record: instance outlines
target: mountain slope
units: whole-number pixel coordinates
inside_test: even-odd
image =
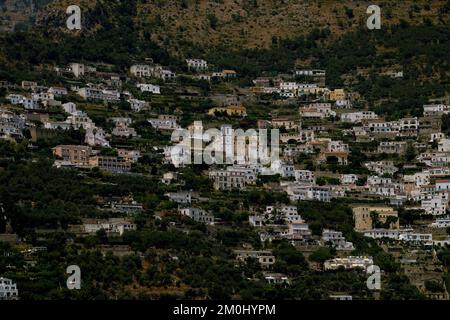
[[[193,0],[170,1],[154,0],[129,0],[125,1],[113,0],[56,0],[38,11],[36,19],[36,26],[62,31],[65,29],[66,9],[68,5],[77,4],[82,8],[84,32],[88,32],[119,23],[121,15],[131,15],[133,27],[147,37],[175,53],[186,53],[193,46],[198,50],[204,50],[211,46],[224,45],[228,47],[243,48],[269,47],[277,39],[292,38],[309,34],[312,30],[326,28],[334,38],[360,27],[365,27],[367,17],[366,10],[374,1],[354,1],[348,0],[340,1],[320,0],[316,1],[296,0]],[[436,0],[431,2],[426,0],[382,1],[377,3],[382,8],[382,28],[397,24],[403,19],[411,24],[420,24],[428,19],[439,24],[448,24],[450,20],[450,0]],[[26,2],[32,0],[20,0]]]

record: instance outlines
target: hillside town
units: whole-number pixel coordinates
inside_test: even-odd
[[[331,203],[345,203],[350,210],[353,230],[360,237],[373,239],[387,254],[392,254],[413,285],[428,298],[449,299],[442,275],[424,272],[418,275],[411,271],[427,267],[442,268],[436,256],[436,248],[449,246],[450,138],[441,128],[443,119],[450,114],[449,98],[424,104],[422,116],[410,116],[393,120],[368,109],[361,94],[345,87],[330,89],[327,85],[327,70],[295,69],[291,73],[256,77],[249,86],[238,86],[236,80],[239,76],[235,70],[219,70],[203,59],[191,58],[185,60],[185,72],[176,74],[167,67],[149,61],[132,65],[126,73],[111,72],[115,66],[77,62],[52,67],[59,80],[49,84],[38,79],[16,83],[2,80],[0,131],[2,140],[21,145],[30,152],[49,151],[47,155],[56,170],[77,170],[81,176],[119,175],[157,178],[144,188],[164,190],[165,206],[151,207],[133,198],[133,194],[108,197],[96,195],[98,216],[81,215],[79,222],[64,227],[74,238],[91,236],[120,237],[142,228],[142,218],[162,221],[169,216],[174,228],[183,230],[187,218],[211,231],[235,225],[212,205],[213,199],[236,198],[230,211],[244,212],[240,224],[252,229],[259,238],[259,244],[243,242],[233,248],[236,267],[254,259],[262,269],[262,277],[270,284],[290,286],[291,275],[274,271],[278,257],[271,250],[272,243],[284,241],[310,259],[310,267],[322,272],[357,269],[363,272],[375,262],[371,255],[354,255],[360,251],[343,235],[349,232],[331,219],[320,224],[303,208],[324,208]],[[235,133],[242,127],[259,131],[279,130],[279,156],[268,164],[250,161],[251,149],[236,155],[240,143]],[[214,141],[216,155],[221,152],[232,158],[230,162],[205,164],[200,151],[200,161],[195,178],[186,179],[186,169],[192,167],[191,156],[207,147],[209,141]],[[6,219],[7,229],[0,237],[0,241],[24,248],[21,252],[27,263],[33,264],[40,251],[25,238],[16,234]],[[279,200],[255,201],[238,199],[243,192],[280,194]],[[18,298],[17,288],[9,279],[1,278],[0,298]],[[173,136],[179,129],[187,133],[183,140],[195,143],[179,150]],[[108,246],[115,256],[134,253],[128,245]],[[350,299],[352,292],[332,292],[331,299]],[[201,107],[193,110],[183,101],[199,101]],[[202,131],[215,128],[218,135],[213,139]],[[272,106],[267,114],[259,109],[269,102]],[[244,135],[244,149],[252,138]],[[60,232],[60,227],[44,232]],[[96,248],[107,250],[104,243]]]
[[[450,0],[361,2],[357,1],[250,0],[112,1],[0,0],[0,287],[1,313],[7,319],[3,300],[20,302],[8,302],[14,311],[37,310],[35,301],[147,301],[141,306],[156,319],[242,317],[285,319],[298,310],[359,316],[386,310],[373,307],[373,301],[401,301],[450,300],[450,47]],[[96,309],[105,317],[108,310],[118,317],[128,316],[138,308],[116,303]],[[418,307],[429,312],[430,307],[415,303],[394,308],[406,318]],[[345,301],[364,301],[362,313],[347,307]],[[88,312],[75,304],[56,315]],[[330,309],[303,301],[329,301]]]

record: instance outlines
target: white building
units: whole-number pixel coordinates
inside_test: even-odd
[[[328,242],[332,243],[333,246],[338,250],[354,250],[354,248],[353,243],[346,241],[345,237],[343,236],[342,232],[326,229],[324,229],[322,233],[322,240],[325,244]]]
[[[231,190],[235,189],[240,190],[245,188],[247,181],[247,173],[243,171],[239,170],[217,170],[213,171],[210,171],[209,176],[213,181],[214,188],[217,190]]]
[[[202,71],[207,69],[208,67],[208,62],[202,59],[186,59],[186,61],[187,65],[190,70]]]
[[[321,77],[325,77],[326,75],[326,70],[314,69],[305,69],[303,70],[297,70],[295,71],[295,75],[300,76],[304,76]]]
[[[450,106],[441,104],[433,104],[429,105],[425,105],[423,106],[424,116],[440,116],[444,114],[449,114],[450,112]]]
[[[350,256],[345,258],[336,258],[325,261],[324,266],[324,270],[337,270],[341,268],[348,269],[362,268],[366,271],[368,267],[373,266],[373,261],[372,257],[362,256]]]
[[[22,131],[25,127],[25,117],[22,115],[17,115],[11,112],[6,110],[0,109],[0,137],[22,137]]]
[[[174,130],[179,128],[179,126],[177,123],[176,119],[170,118],[163,118],[159,117],[159,118],[148,119],[148,121],[155,129],[166,130]]]
[[[149,65],[134,65],[130,67],[130,72],[133,76],[140,77],[151,77],[153,73],[153,67]]]
[[[432,245],[433,241],[432,236],[432,234],[428,234],[410,233],[404,233],[400,234],[399,239],[401,241],[417,243],[422,243],[426,245]]]
[[[362,111],[358,112],[346,113],[341,114],[341,120],[342,122],[353,123],[360,123],[365,120],[373,120],[378,119],[378,115],[372,111]]]
[[[236,259],[240,261],[245,261],[250,258],[256,259],[260,264],[260,265],[264,267],[268,267],[274,264],[275,262],[275,257],[272,252],[273,251],[267,250],[233,250],[234,254],[236,255]]]
[[[375,239],[379,239],[386,238],[396,240],[400,239],[399,238],[401,233],[411,231],[411,229],[406,230],[390,229],[379,228],[379,229],[364,230],[363,234],[366,238],[367,237]]]
[[[117,149],[118,157],[120,157],[126,160],[127,161],[134,163],[138,162],[139,158],[141,157],[141,153],[139,150],[127,149]]]
[[[289,197],[291,201],[295,202],[300,200],[303,201],[313,201],[330,202],[333,196],[331,189],[327,186],[314,186],[310,184],[306,184],[294,182],[289,182],[281,184],[285,190]]]
[[[336,107],[345,108],[349,109],[353,107],[353,105],[351,101],[347,99],[339,99],[335,101],[335,105]]]
[[[286,275],[277,273],[266,273],[268,274],[264,274],[264,276],[266,280],[269,284],[288,285],[290,284],[290,280],[289,279]]]
[[[113,127],[112,134],[113,136],[124,137],[136,137],[137,135],[136,130],[132,127],[130,127],[126,124],[118,124],[114,129]]]
[[[438,143],[438,151],[441,152],[450,152],[450,139],[446,138],[444,139],[440,139]]]
[[[404,136],[408,136],[412,135],[413,136],[417,135],[418,132],[420,127],[420,123],[417,117],[413,117],[415,118],[403,118],[399,120],[399,128],[400,134]]]
[[[160,94],[160,86],[151,84],[138,84],[137,87],[143,92],[149,92],[155,94]]]
[[[407,143],[403,141],[381,141],[377,149],[378,154],[379,153],[392,154],[404,154],[406,151],[407,147]]]
[[[176,75],[175,73],[170,70],[165,69],[161,69],[157,72],[156,73],[155,77],[161,79],[164,81],[172,80],[175,79]]]
[[[395,164],[391,161],[380,161],[376,162],[369,162],[364,164],[364,165],[367,169],[376,173],[379,175],[389,174],[393,174],[398,171],[398,168],[393,165]]]
[[[435,183],[436,189],[437,192],[443,191],[450,192],[450,179],[436,179]]]
[[[294,222],[303,221],[301,216],[298,214],[298,210],[296,206],[282,206],[281,209],[281,213],[285,221],[286,221],[289,223]]]
[[[336,112],[331,109],[331,104],[329,103],[316,103],[301,107],[300,106],[299,112],[302,117],[307,118],[317,118],[322,119],[336,116]]]
[[[62,109],[63,107],[64,112],[71,114],[73,114],[77,111],[77,107],[75,103],[70,102],[62,104]]]
[[[450,227],[450,218],[437,218],[434,222],[430,224],[430,227],[435,228],[446,228]]]
[[[309,225],[304,221],[301,220],[297,221],[290,221],[288,224],[288,234],[287,232],[286,238],[293,240],[293,241],[298,240],[305,240],[310,238],[312,234],[311,230],[309,229]]]
[[[165,196],[169,197],[170,200],[175,202],[184,204],[189,203],[191,203],[192,199],[192,196],[190,192],[173,192],[165,194]]]
[[[70,63],[69,66],[69,70],[74,74],[76,78],[82,77],[85,73],[86,71],[85,65],[84,64],[76,63]]]
[[[26,109],[30,110],[39,109],[39,105],[37,100],[33,98],[29,98],[22,95],[16,94],[10,94],[6,96],[6,99],[10,101],[11,104],[16,105],[21,105]]]
[[[40,92],[38,93],[33,93],[31,99],[37,101],[45,101],[54,100],[54,95],[50,93],[46,92]]]
[[[295,170],[294,173],[295,180],[298,182],[310,183],[313,184],[315,183],[315,179],[314,172],[309,170]]]
[[[262,227],[264,225],[264,221],[265,221],[263,217],[254,215],[250,215],[252,216],[249,216],[249,222],[250,226],[257,227]]]
[[[425,214],[436,215],[442,215],[446,214],[446,212],[448,205],[449,197],[447,192],[434,192],[436,193],[428,194],[421,202],[421,209],[422,209],[427,213]]]
[[[140,112],[140,111],[149,109],[149,103],[146,101],[135,99],[130,99],[126,101],[131,104],[130,105],[132,110],[136,112]]]
[[[119,218],[111,218],[109,219],[100,219],[96,220],[88,219],[84,220],[83,227],[83,232],[90,234],[94,234],[100,230],[104,230],[108,233],[117,233],[122,236],[125,231],[129,231],[136,230],[137,225],[125,219]]]
[[[22,95],[18,94],[10,94],[6,96],[6,98],[11,104],[15,105],[22,104],[22,101],[26,98]]]
[[[430,138],[430,142],[439,141],[441,139],[445,138],[445,134],[441,132],[433,132],[435,133],[431,133]]]
[[[418,243],[428,245],[432,244],[432,234],[426,234],[414,233],[412,229],[399,229],[395,230],[385,229],[374,229],[372,230],[367,230],[363,233],[365,237],[369,237],[375,239],[379,239],[386,238],[394,240],[407,242]]]
[[[295,176],[295,172],[294,165],[288,163],[284,161],[278,160],[277,161],[273,161],[271,164],[271,168],[270,168],[273,174],[278,174],[283,178],[293,177]]]
[[[298,90],[299,86],[296,82],[281,82],[279,86],[279,88],[283,91],[294,91]]]
[[[340,180],[341,184],[348,185],[355,185],[358,180],[358,175],[354,174],[343,174],[340,176]]]
[[[430,184],[430,173],[428,172],[418,172],[412,175],[404,175],[403,177],[403,181],[406,183],[411,183],[415,185],[417,187],[428,185]]]

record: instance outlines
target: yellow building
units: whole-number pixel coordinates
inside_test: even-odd
[[[342,100],[346,99],[346,94],[344,90],[345,89],[336,89],[332,91],[330,91],[329,96],[329,100],[332,101]]]
[[[217,107],[209,109],[208,114],[209,115],[213,116],[217,113],[225,113],[229,116],[245,116],[247,115],[245,107],[236,105],[231,105],[233,106],[221,107]]]
[[[389,229],[398,229],[399,227],[398,213],[393,208],[384,206],[372,206],[369,205],[365,206],[356,206],[352,208],[353,212],[353,216],[355,223],[355,230],[360,231],[373,230],[373,224],[372,213],[376,213],[378,216],[378,221],[381,223],[385,223],[389,217],[394,217],[398,219],[394,222],[390,222]]]

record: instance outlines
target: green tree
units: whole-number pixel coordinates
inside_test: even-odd
[[[320,263],[323,263],[327,260],[331,259],[333,256],[331,252],[331,249],[327,247],[322,247],[312,253],[309,257],[309,260],[312,261]]]

